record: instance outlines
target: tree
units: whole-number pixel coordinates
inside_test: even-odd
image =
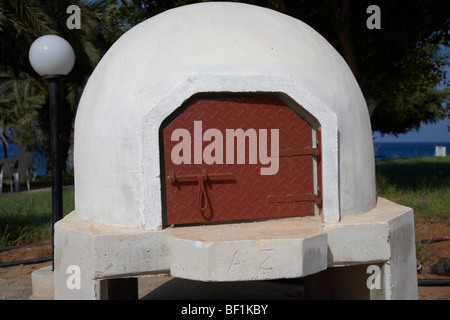
[[[52,20],[45,12],[40,2],[36,0],[21,1],[15,0],[2,0],[0,3],[0,66],[4,69],[8,69],[14,71],[17,76],[22,71],[32,71],[28,61],[28,51],[31,44],[38,36],[46,34],[55,34]]]
[[[1,83],[0,81],[0,121],[2,132],[4,136],[4,143],[7,142],[6,135],[13,142],[21,146],[23,150],[32,152],[41,142],[41,132],[38,123],[36,106],[40,105],[44,99],[44,95],[30,80],[25,77],[16,78],[10,74],[0,74]],[[5,149],[5,156],[8,154]]]
[[[198,2],[208,2],[206,1],[184,0],[161,0],[157,1],[151,0],[108,0],[109,5],[110,5],[108,10],[112,23],[117,30],[127,30],[141,22],[153,16],[175,7],[177,7]]]
[[[434,122],[445,117],[449,95],[448,90],[435,90],[438,84],[448,88],[448,81],[442,66],[449,65],[449,56],[450,2],[431,0],[404,2],[389,0],[360,0],[356,1],[344,0],[299,0],[295,1],[283,0],[262,0],[260,1],[240,1],[274,9],[299,19],[308,24],[328,40],[346,60],[361,87],[367,101],[373,130],[383,133],[400,134],[419,127],[422,122]],[[113,10],[114,19],[121,27],[130,27],[162,11],[181,5],[200,1],[187,1],[173,0],[157,1],[135,0],[116,1],[110,0]],[[371,16],[366,10],[372,5],[376,5],[380,10],[380,29],[369,29],[366,22]]]
[[[38,113],[36,119],[42,133],[42,141],[47,154],[49,150],[49,124],[49,115],[47,106],[48,94],[44,81],[32,68],[28,59],[28,52],[32,42],[40,36],[47,34],[57,34],[66,39],[73,46],[76,57],[75,65],[71,73],[65,79],[64,98],[62,102],[64,119],[62,140],[64,146],[63,150],[66,155],[69,146],[66,141],[69,141],[76,108],[78,104],[79,96],[74,94],[81,91],[94,68],[111,44],[120,36],[123,31],[119,29],[115,30],[107,29],[111,25],[107,10],[107,0],[91,1],[84,1],[60,0],[56,1],[44,0],[1,0],[0,5],[0,68],[13,73],[15,77],[25,82],[26,78],[42,91],[45,97],[40,103],[35,103],[33,111]],[[80,9],[81,29],[68,29],[67,24],[68,15],[67,8],[71,5],[77,5]],[[47,156],[47,169],[51,170],[49,156]],[[77,96],[68,103],[67,95]],[[11,113],[3,112],[3,114],[11,115]],[[5,108],[12,108],[11,104]],[[3,134],[7,131],[2,130],[2,138]]]
[[[28,52],[32,42],[40,36],[47,34],[56,34],[66,39],[73,46],[76,56],[76,63],[68,78],[69,83],[83,86],[88,76],[111,44],[124,32],[120,29],[114,30],[107,28],[111,25],[107,10],[108,4],[106,0],[91,1],[75,0],[60,0],[56,1],[42,0],[1,0],[0,5],[0,67],[16,71],[16,74],[23,72],[35,78],[40,82],[40,78],[33,70],[28,59]],[[72,5],[77,5],[80,9],[81,29],[68,29],[67,24],[68,15],[67,8]]]
[[[373,130],[383,133],[401,134],[420,127],[421,122],[429,123],[445,117],[449,95],[448,90],[435,90],[438,84],[448,88],[448,84],[443,67],[449,64],[449,49],[450,5],[449,1],[413,1],[407,3],[387,0],[367,1],[334,0],[322,1],[303,0],[294,2],[273,0],[268,1],[269,5],[276,6],[286,13],[298,18],[309,24],[325,37],[344,57],[359,83],[367,101]],[[368,29],[367,22],[371,15],[367,13],[367,7],[376,4],[380,10],[380,29]]]

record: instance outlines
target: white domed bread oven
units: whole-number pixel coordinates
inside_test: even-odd
[[[303,277],[307,280],[324,273],[338,277],[347,272],[360,273],[359,283],[366,283],[368,265],[379,265],[384,283],[397,283],[369,290],[353,289],[347,282],[344,289],[359,297],[384,298],[415,298],[418,292],[411,279],[415,264],[412,210],[376,197],[372,135],[366,103],[359,87],[344,59],[323,37],[301,21],[268,9],[236,3],[202,3],[169,10],[138,25],[121,37],[104,56],[88,81],[78,108],[75,126],[75,210],[55,225],[55,298],[112,298],[111,279],[121,279],[135,293],[135,281],[127,279],[148,273],[166,272],[178,277],[204,281],[238,281]],[[69,290],[66,285],[69,265],[78,265],[81,271],[81,288]],[[346,268],[332,268],[339,265],[350,266]],[[331,287],[331,280],[322,286]]]

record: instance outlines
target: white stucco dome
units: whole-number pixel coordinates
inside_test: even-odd
[[[159,124],[188,98],[199,92],[250,92],[254,91],[283,92],[310,112],[336,123],[336,132],[327,133],[325,127],[323,140],[336,137],[337,141],[324,142],[324,149],[328,145],[337,145],[328,153],[336,152],[337,166],[324,155],[324,194],[327,190],[328,178],[325,172],[330,172],[330,184],[336,183],[328,189],[338,195],[329,201],[337,208],[339,217],[357,214],[374,208],[376,201],[373,146],[369,116],[364,98],[354,77],[344,60],[326,40],[303,22],[274,11],[254,6],[235,3],[202,3],[173,9],[156,16],[136,26],[120,38],[103,57],[88,82],[78,108],[75,127],[75,210],[78,215],[101,222],[153,229],[161,228],[161,191],[159,181],[159,161],[158,134]]]

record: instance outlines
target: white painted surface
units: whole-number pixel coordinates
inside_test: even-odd
[[[373,150],[370,123],[365,101],[356,81],[344,60],[319,34],[300,21],[268,9],[236,3],[203,3],[181,7],[165,12],[138,25],[119,39],[103,58],[92,75],[83,94],[76,117],[74,158],[76,191],[75,205],[77,214],[97,221],[152,230],[161,229],[161,193],[159,177],[159,143],[157,134],[160,122],[193,94],[200,92],[225,91],[256,91],[283,92],[315,116],[323,126],[324,221],[337,221],[341,218],[370,210],[376,203]]]

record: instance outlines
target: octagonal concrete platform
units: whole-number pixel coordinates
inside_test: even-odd
[[[54,299],[99,299],[108,298],[103,292],[109,280],[126,280],[144,275],[165,273],[181,278],[205,281],[263,280],[284,278],[315,277],[313,282],[317,289],[336,292],[358,288],[367,291],[364,295],[356,294],[352,296],[367,296],[373,299],[417,299],[413,210],[379,198],[376,208],[356,216],[346,218],[335,224],[324,223],[313,217],[292,218],[248,223],[172,228],[153,231],[104,224],[81,218],[74,212],[55,225],[55,242]],[[378,265],[381,270],[381,288],[372,290],[365,287],[368,276],[363,269],[356,278],[353,266],[366,266],[371,264]],[[68,268],[73,265],[80,266],[80,289],[69,289],[66,284],[69,275]],[[343,283],[336,279],[329,283],[325,278],[315,276],[338,268]],[[133,291],[133,281],[124,286]],[[349,279],[361,283],[357,286],[349,283]],[[313,292],[313,296],[321,296],[319,292]],[[330,298],[340,298],[335,295]]]
[[[175,228],[169,231],[170,239],[170,266],[171,274],[176,277],[205,281],[237,281],[302,277],[327,269],[327,235],[320,226],[316,219],[308,218],[293,218],[260,222],[222,225]]]

